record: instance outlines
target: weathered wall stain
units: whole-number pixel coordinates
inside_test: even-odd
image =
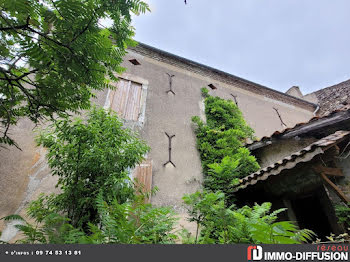
[[[57,178],[51,176],[50,170],[46,161],[45,155],[46,151],[45,149],[40,147],[36,149],[32,162],[32,166],[29,174],[28,175],[29,179],[25,193],[18,207],[14,213],[19,214],[26,219],[26,209],[29,203],[37,198],[41,192],[51,193],[59,191],[54,187],[57,182]],[[20,224],[20,221],[11,221],[10,223],[6,223],[0,240],[7,241],[11,241],[17,235],[18,231],[15,227],[16,224]]]
[[[313,106],[304,102],[267,89],[250,86],[240,82],[235,82],[230,78],[217,73],[211,73],[195,65],[185,67],[180,63],[168,57],[161,59],[150,49],[146,55],[143,48],[139,54],[134,48],[125,58],[122,66],[126,68],[126,74],[147,87],[147,96],[142,97],[145,99],[144,116],[142,124],[133,126],[135,130],[139,131],[140,135],[151,147],[151,151],[148,156],[152,160],[153,180],[152,185],[158,187],[159,191],[152,199],[152,204],[159,206],[169,205],[173,207],[185,221],[186,211],[182,199],[183,195],[192,193],[200,189],[203,180],[201,164],[198,152],[196,148],[196,139],[190,117],[197,115],[204,117],[204,110],[203,99],[200,89],[212,82],[218,88],[209,92],[213,95],[232,100],[232,93],[238,96],[240,108],[249,125],[255,130],[258,137],[269,136],[276,130],[282,130],[280,122],[272,110],[273,105],[278,107],[287,126],[293,126],[297,123],[308,121],[313,115]],[[0,151],[0,217],[16,213],[25,215],[25,210],[29,202],[35,199],[42,192],[47,194],[59,191],[55,187],[58,177],[51,177],[45,158],[45,149],[37,148],[34,141],[33,124],[27,119],[22,119],[17,126],[10,128],[13,137],[21,147],[22,151],[12,148]],[[172,160],[176,164],[176,168],[171,165],[163,166],[165,157],[164,150],[168,149],[168,139],[164,139],[164,131],[168,131],[172,134],[176,134],[173,144]],[[107,106],[108,90],[96,94],[93,103],[102,106]],[[4,222],[0,221],[0,230],[5,229],[3,238],[14,240],[15,233],[10,225],[5,228]],[[177,95],[165,93],[166,89],[169,85],[169,78],[166,73],[177,75],[171,86]],[[130,63],[129,59],[136,59],[142,64],[136,67]]]

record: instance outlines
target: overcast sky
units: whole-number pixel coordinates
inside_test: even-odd
[[[134,18],[134,26],[136,30],[136,40],[155,47],[219,69],[235,75],[284,92],[293,85],[299,86],[304,94],[350,79],[350,0],[187,0],[187,6],[183,0],[147,0],[152,10],[151,13]]]

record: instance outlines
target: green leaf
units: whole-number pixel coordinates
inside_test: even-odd
[[[8,221],[18,220],[21,221],[25,221],[20,215],[14,214],[12,215],[11,215],[1,218],[1,220]]]

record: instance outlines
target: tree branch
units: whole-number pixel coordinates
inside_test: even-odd
[[[24,29],[28,26],[26,23],[25,25],[21,25],[8,27],[0,27],[0,31],[7,31],[11,30]]]
[[[29,22],[30,18],[29,15],[26,20],[26,24],[22,25],[11,25],[4,16],[0,14],[0,16],[5,22],[5,23],[9,25],[9,27],[0,27],[0,31],[5,31],[14,30],[16,31],[18,29],[24,29],[28,27],[29,26]]]
[[[88,28],[92,22],[94,18],[94,15],[87,24],[83,29],[83,30],[78,33],[78,34],[74,36],[70,43],[72,43],[80,36],[84,33],[85,33]]]
[[[67,48],[70,52],[74,54],[74,53],[70,46],[56,40],[47,36],[47,35],[41,32],[37,31],[32,28],[28,26],[26,29],[29,31],[30,31],[39,35],[47,40],[52,42],[60,46]]]

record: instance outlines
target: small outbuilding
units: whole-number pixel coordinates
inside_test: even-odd
[[[288,210],[281,219],[295,221],[300,228],[307,228],[313,230],[322,240],[331,233],[339,234],[345,231],[344,227],[338,223],[334,208],[338,204],[347,205],[350,201],[350,107],[345,107],[322,117],[315,117],[308,122],[299,124],[292,128],[288,128],[281,132],[277,132],[270,136],[251,143],[247,146],[255,156],[262,168],[258,171],[242,179],[236,189],[236,196],[239,204],[250,204],[268,201],[272,203],[274,209],[286,207]]]

